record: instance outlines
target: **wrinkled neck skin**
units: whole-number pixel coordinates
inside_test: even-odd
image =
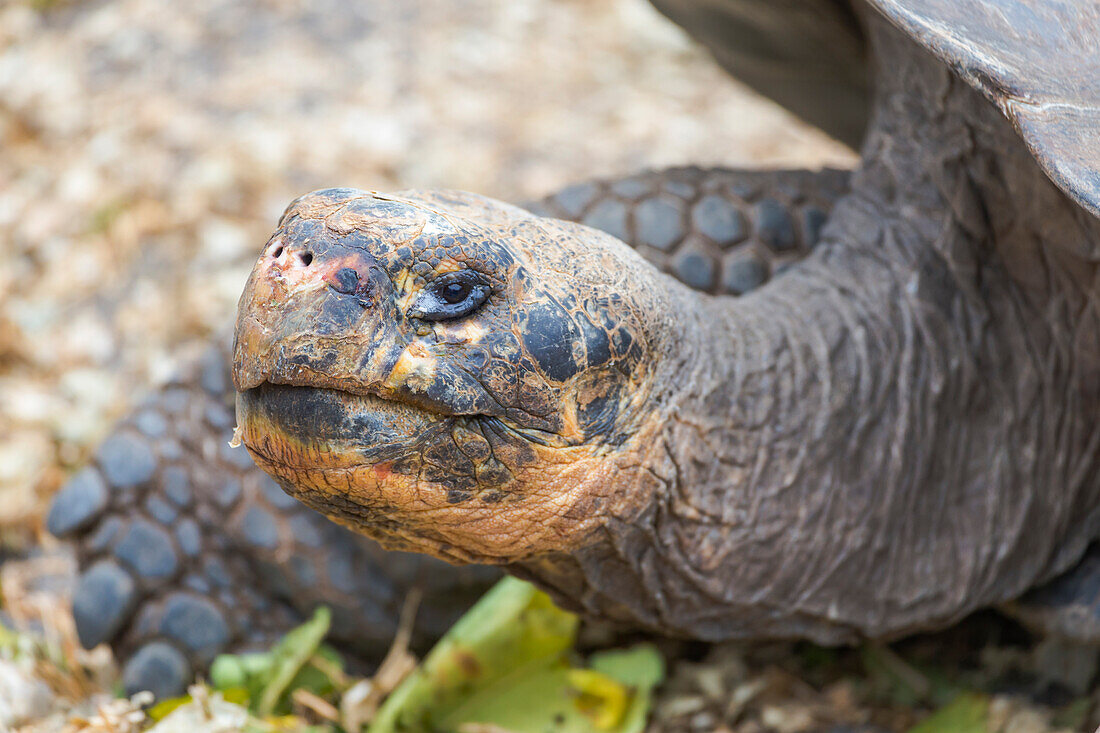
[[[570,607],[629,623],[700,638],[807,637],[826,644],[894,635],[950,623],[976,608],[1012,598],[1070,566],[1100,532],[1100,303],[1097,268],[1100,224],[1050,184],[999,111],[921,49],[878,17],[866,19],[879,67],[876,110],[851,195],[839,203],[814,254],[760,290],[739,300],[684,295],[683,338],[665,373],[675,388],[659,406],[660,433],[643,454],[654,497],[636,518],[606,517],[607,530],[585,549],[523,562],[512,571],[539,581]]]

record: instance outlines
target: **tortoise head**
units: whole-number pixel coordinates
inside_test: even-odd
[[[610,237],[577,225],[533,216],[519,209],[467,193],[409,193],[391,196],[334,188],[309,194],[291,204],[256,264],[239,305],[234,357],[239,435],[259,465],[302,501],[391,547],[429,552],[454,560],[507,561],[580,543],[601,515],[641,501],[627,475],[638,471],[639,437],[652,427],[656,346],[673,328],[658,314],[667,311],[668,288],[631,250]]]

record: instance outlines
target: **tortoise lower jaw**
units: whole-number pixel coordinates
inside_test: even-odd
[[[429,553],[453,562],[501,563],[547,551],[562,551],[583,540],[596,520],[585,477],[596,476],[604,458],[587,445],[560,449],[535,442],[493,418],[485,418],[485,429],[471,429],[468,418],[437,414],[398,401],[325,389],[264,383],[237,395],[238,435],[260,468],[277,480],[288,493],[316,510],[390,548]],[[449,453],[438,448],[449,444],[457,447]],[[473,473],[471,460],[478,455]]]

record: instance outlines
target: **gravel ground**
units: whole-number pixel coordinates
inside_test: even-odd
[[[179,346],[204,338],[228,322],[255,255],[285,204],[302,192],[332,184],[387,190],[414,187],[459,187],[515,201],[528,200],[580,179],[685,163],[758,167],[852,165],[854,154],[734,82],[642,0],[196,0],[168,3],[151,0],[0,0],[0,466],[0,547],[17,554],[52,543],[41,527],[47,500],[120,415],[171,373]],[[905,730],[927,707],[930,696],[914,706],[876,688],[865,651],[843,652],[820,664],[816,650],[786,645],[762,647],[721,646],[684,650],[657,710],[659,719],[675,729],[800,732],[839,722]],[[69,565],[49,555],[43,560],[5,563],[6,612],[46,628],[68,655],[93,671],[77,679],[47,679],[55,694],[74,699],[110,684],[109,659],[77,652],[62,598]],[[998,697],[1003,731],[1047,731],[1051,711]],[[1028,668],[1034,650],[1015,647],[999,656],[1001,667]],[[894,651],[880,650],[888,669],[914,680]]]

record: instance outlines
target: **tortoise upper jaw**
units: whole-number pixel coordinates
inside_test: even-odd
[[[266,382],[334,389],[364,395],[383,380],[398,358],[398,332],[390,280],[374,258],[364,250],[343,245],[321,238],[299,242],[279,232],[269,243],[255,265],[239,303],[234,348],[233,380],[238,392],[249,390]]]
[[[243,296],[234,347],[233,379],[236,390],[241,393],[267,384],[334,390],[360,396],[370,396],[400,402],[442,415],[481,415],[503,417],[506,412],[475,375],[453,361],[436,354],[421,342],[402,336],[391,309],[375,308],[356,323],[354,328],[332,328],[332,323],[324,319],[347,303],[331,299],[316,305],[316,300],[330,297],[322,291],[303,303],[275,303],[254,295],[251,286]]]
[[[360,395],[332,389],[265,383],[237,394],[237,419],[242,432],[242,440],[250,448],[262,452],[270,458],[271,449],[263,449],[264,444],[279,443],[282,447],[279,452],[285,452],[287,444],[295,446],[300,458],[311,450],[323,451],[327,456],[324,460],[339,462],[340,455],[345,455],[354,463],[375,463],[399,458],[416,450],[451,422],[448,417],[421,410],[413,406],[371,395]]]

